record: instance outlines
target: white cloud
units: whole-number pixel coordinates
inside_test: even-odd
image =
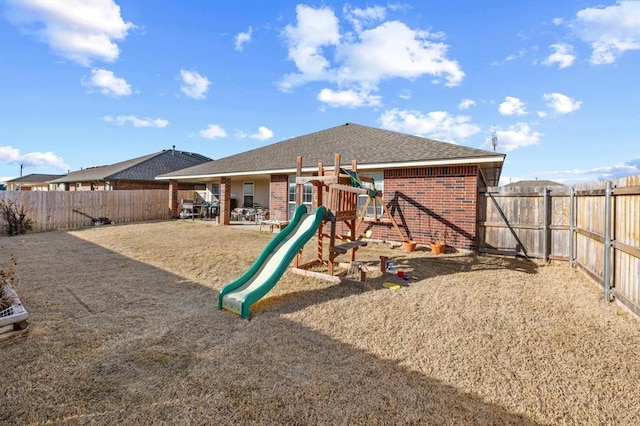
[[[458,107],[460,110],[464,110],[468,109],[472,106],[476,105],[476,102],[470,99],[462,99]]]
[[[110,115],[104,116],[104,121],[110,123],[121,126],[127,123],[131,124],[135,127],[149,127],[162,128],[166,127],[169,123],[168,121],[163,119],[139,118],[135,116],[131,115],[125,116],[120,116],[114,117]]]
[[[509,96],[506,96],[504,101],[499,106],[499,110],[500,114],[507,116],[514,115],[523,115],[527,114],[525,107],[525,103],[518,98]]]
[[[18,149],[11,146],[0,146],[0,162],[11,164],[22,164],[26,167],[31,167],[39,169],[51,168],[65,172],[69,170],[69,166],[64,163],[63,159],[50,152],[34,152],[23,154],[22,155]]]
[[[612,166],[595,167],[588,169],[574,169],[555,171],[541,172],[540,174],[546,177],[563,182],[583,182],[597,180],[606,180],[622,178],[635,175],[640,174],[640,157],[636,157],[628,161],[616,164]]]
[[[499,61],[495,61],[490,64],[494,66],[504,64],[502,63],[513,61],[517,59],[519,59],[525,56],[528,50],[524,49],[519,49],[517,53],[515,54],[511,54],[504,58],[503,60]],[[525,37],[521,37],[519,38],[523,38]]]
[[[564,23],[564,19],[562,18],[554,18],[552,21],[552,22],[555,26],[559,26],[563,24]]]
[[[239,51],[243,51],[244,44],[245,44],[251,41],[252,33],[252,27],[249,27],[248,31],[246,32],[241,32],[236,35],[235,44],[235,50]]]
[[[327,104],[333,107],[350,107],[350,108],[366,106],[378,106],[381,102],[381,97],[379,96],[370,94],[370,92],[366,91],[347,90],[337,91],[331,90],[333,89],[323,88],[319,93],[317,97],[319,101]]]
[[[412,98],[412,93],[411,91],[407,89],[403,89],[398,95],[399,98],[406,100],[408,100]]]
[[[273,131],[268,128],[264,126],[260,126],[257,133],[252,134],[248,137],[255,139],[257,139],[263,141],[270,139],[274,136],[274,135]]]
[[[509,55],[505,58],[505,61],[511,61],[524,57],[527,51],[525,50],[527,49],[520,49],[517,54],[513,54]]]
[[[507,152],[524,147],[539,144],[543,134],[532,130],[528,124],[520,122],[510,126],[505,130],[497,130],[495,131],[498,141],[497,150],[503,152]],[[492,143],[489,137],[482,146],[487,147],[492,147]]]
[[[476,124],[469,123],[471,117],[465,116],[452,116],[444,111],[434,111],[424,114],[418,111],[393,109],[385,112],[379,118],[383,128],[405,133],[421,135],[437,139],[443,139],[449,141],[454,141],[458,139],[464,139],[482,131]]]
[[[570,45],[562,43],[555,44],[551,44],[550,48],[556,50],[552,54],[543,61],[543,65],[551,65],[558,64],[558,68],[561,69],[566,68],[572,65],[576,58],[573,52],[573,47]]]
[[[104,95],[116,97],[128,96],[132,94],[131,86],[122,78],[116,77],[112,71],[101,69],[92,69],[90,78],[86,79],[83,79],[82,84],[87,87],[92,88],[96,88]]]
[[[374,85],[383,79],[402,78],[413,80],[424,75],[430,75],[447,80],[445,86],[455,86],[461,83],[465,75],[456,61],[451,60],[446,57],[448,46],[440,41],[442,34],[429,32],[424,30],[413,30],[400,21],[387,21],[377,27],[360,32],[358,41],[343,44],[339,47],[338,58],[343,61],[337,73],[339,81],[364,83]]]
[[[93,60],[112,62],[118,58],[120,52],[116,41],[124,40],[129,30],[135,26],[131,23],[124,21],[121,15],[120,7],[112,0],[53,1],[49,0],[9,0],[8,18],[25,32],[34,36],[39,40],[49,45],[54,53],[84,66],[90,66]]]
[[[338,26],[338,21],[332,10],[327,7],[316,9],[300,4],[296,6],[297,26],[287,25],[283,31],[288,45],[288,57],[293,61],[300,72],[286,75],[280,83],[280,90],[288,91],[308,81],[331,79],[328,70],[330,63],[322,54],[322,47],[327,46],[335,46],[339,43],[340,37]]]
[[[555,112],[561,114],[566,114],[578,110],[582,106],[582,101],[576,101],[565,95],[560,93],[555,92],[542,95],[544,100],[548,101],[547,105]]]
[[[182,81],[181,91],[190,98],[197,99],[204,99],[209,88],[210,82],[207,78],[195,71],[181,70],[180,73]]]
[[[220,126],[216,124],[210,124],[207,129],[199,131],[198,134],[202,137],[208,139],[213,139],[222,137],[226,137],[227,135],[226,131]]]
[[[441,81],[448,86],[460,85],[465,75],[457,62],[447,57],[448,46],[442,42],[444,34],[411,28],[399,21],[383,21],[386,17],[386,9],[378,6],[364,9],[344,7],[345,19],[354,30],[341,33],[341,24],[331,8],[323,7],[317,9],[304,5],[297,5],[297,20],[295,25],[287,25],[283,33],[288,47],[289,57],[295,64],[297,71],[284,76],[279,83],[279,88],[284,91],[290,91],[309,82],[320,81],[335,83],[338,88],[331,93],[368,93],[377,90],[379,81],[397,78],[412,80],[428,74],[435,77],[436,83]],[[373,106],[378,102],[362,102],[362,106]]]
[[[386,9],[381,6],[368,7],[364,9],[358,8],[351,8],[348,6],[344,6],[343,11],[346,19],[350,21],[356,32],[362,31],[363,26],[370,26],[385,19],[386,15]]]
[[[545,111],[538,111],[537,113],[538,117],[543,118],[547,117],[548,115],[549,114]]]
[[[636,1],[620,1],[613,5],[602,8],[597,7],[580,10],[576,15],[576,20],[573,26],[579,38],[583,41],[590,44],[592,48],[591,63],[595,65],[612,63],[626,51],[640,49],[640,4]]]

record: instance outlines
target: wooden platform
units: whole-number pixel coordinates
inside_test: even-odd
[[[343,254],[347,253],[351,249],[363,246],[366,246],[368,243],[365,241],[361,240],[354,240],[356,241],[352,241],[338,245],[334,246],[333,251],[339,253]]]

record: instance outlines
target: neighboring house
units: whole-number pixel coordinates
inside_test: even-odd
[[[155,179],[159,175],[213,161],[209,158],[202,155],[174,149],[165,150],[144,156],[109,165],[88,168],[72,172],[49,183],[57,185],[58,190],[80,191],[97,190],[165,189],[169,189],[168,181],[159,181]],[[178,189],[183,190],[197,189],[191,181],[182,182]]]
[[[509,188],[532,188],[537,187],[542,188],[547,187],[551,188],[552,187],[564,187],[565,185],[554,181],[548,180],[539,180],[523,180],[507,184],[502,187]]]
[[[497,186],[505,156],[502,154],[351,123],[342,125],[291,139],[175,172],[164,174],[157,178],[175,181],[196,181],[206,183],[209,192],[220,199],[221,223],[228,224],[232,207],[258,203],[285,216],[290,216],[295,208],[296,192],[295,178],[297,157],[302,156],[302,173],[308,177],[317,171],[319,162],[323,163],[325,169],[333,170],[335,153],[341,154],[342,168],[350,168],[352,160],[357,161],[357,170],[360,175],[374,178],[377,189],[384,192],[384,201],[407,237],[422,243],[444,236],[448,245],[464,249],[475,249],[478,189],[488,186]],[[393,241],[400,239],[391,224],[372,224],[372,238]],[[315,196],[313,187],[309,184],[304,187],[303,202],[313,209]]]
[[[13,179],[7,181],[7,190],[12,191],[16,190],[29,191],[44,191],[55,190],[55,185],[51,185],[49,182],[63,176],[59,174],[31,174]]]

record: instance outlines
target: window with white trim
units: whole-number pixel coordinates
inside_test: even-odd
[[[296,198],[297,193],[296,176],[290,176],[289,179],[288,202],[288,218],[291,219],[294,214],[296,206]],[[312,208],[313,196],[313,183],[308,182],[303,185],[303,195],[302,200],[303,204],[307,207],[307,211],[311,212]]]
[[[243,185],[243,207],[248,208],[253,207],[254,203],[254,182],[244,182]]]
[[[362,188],[372,189],[374,188],[378,191],[383,192],[384,186],[383,178],[384,174],[383,172],[373,173],[362,173],[358,172],[358,176],[372,178],[374,181],[373,186],[367,182],[362,182]],[[358,213],[360,216],[362,209],[363,209],[368,198],[368,194],[358,194]],[[367,208],[367,211],[365,215],[366,218],[374,218],[374,203],[372,199]],[[376,201],[377,216],[381,217],[383,213],[382,205],[378,202],[380,199],[379,197]]]
[[[211,183],[210,189],[211,193],[211,198],[210,202],[215,205],[219,205],[220,199],[220,183],[216,182],[212,183]]]

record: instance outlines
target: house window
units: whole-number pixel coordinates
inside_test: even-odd
[[[254,201],[254,182],[244,182],[243,185],[243,207],[247,208],[252,207],[253,207]]]
[[[374,181],[373,185],[377,191],[383,192],[384,186],[383,178],[384,174],[382,172],[378,173],[358,173],[359,176],[364,177],[372,178]],[[363,209],[368,198],[368,194],[358,194],[358,214],[360,215]],[[365,217],[370,218],[374,218],[374,204],[372,200],[369,204]],[[383,210],[382,206],[378,201],[381,199],[377,199],[376,204],[377,216],[380,217],[383,215]],[[362,187],[370,189],[374,188],[367,182],[362,182]]]
[[[77,182],[76,185],[76,190],[79,190],[77,191],[81,190],[82,184],[81,182]]]
[[[295,211],[296,205],[296,197],[297,193],[296,176],[290,176],[289,179],[288,204],[288,216],[290,220],[293,216]],[[307,208],[307,211],[312,212],[313,190],[313,183],[308,182],[303,185],[303,195],[302,199],[303,203]]]
[[[219,205],[220,201],[220,183],[215,182],[217,183],[211,183],[210,192],[211,190],[211,203],[215,205]]]

